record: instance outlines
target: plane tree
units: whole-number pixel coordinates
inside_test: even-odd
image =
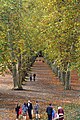
[[[1,21],[0,26],[1,33],[0,40],[1,38],[0,45],[1,48],[0,53],[1,53],[0,60],[1,64],[0,65],[2,69],[1,70],[6,67],[11,68],[12,71],[14,88],[18,86],[19,89],[22,89],[22,82],[25,77],[25,75],[30,68],[32,64],[34,61],[33,59],[39,51],[43,51],[44,56],[49,62],[54,64],[55,62],[55,66],[59,69],[57,69],[60,74],[60,78],[65,86],[65,89],[69,89],[71,88],[70,83],[70,71],[75,68],[78,68],[78,72],[80,69],[79,62],[80,57],[79,53],[80,49],[80,37],[79,28],[80,24],[79,20],[79,11],[80,13],[79,6],[80,4],[78,0],[74,1],[74,0],[63,1],[51,0],[52,1],[46,0],[33,0],[27,1],[29,0],[22,1],[24,0],[17,0],[19,1],[12,0],[8,1],[8,0],[4,1],[2,0],[0,6],[1,9],[0,14],[1,15],[0,20]]]

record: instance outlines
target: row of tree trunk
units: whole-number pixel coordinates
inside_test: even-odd
[[[51,62],[47,61],[47,62],[50,66],[52,70],[63,84],[65,89],[66,90],[72,89],[71,88],[71,72],[69,70],[65,71],[61,71],[57,66],[52,64]]]

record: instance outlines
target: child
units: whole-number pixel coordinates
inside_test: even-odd
[[[55,116],[55,110],[53,108],[52,113],[52,120],[54,120]]]
[[[35,114],[36,116],[36,120],[40,118],[39,111],[39,106],[38,101],[36,101],[36,105],[34,107]]]
[[[19,114],[19,119],[21,120],[23,118],[22,111],[22,107],[20,105]]]

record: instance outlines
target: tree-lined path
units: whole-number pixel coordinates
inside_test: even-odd
[[[43,108],[42,112],[46,110],[43,106],[47,106],[49,102],[52,102],[57,109],[58,105],[62,105],[64,107],[66,115],[68,116],[67,120],[78,120],[74,117],[78,115],[72,113],[77,111],[80,106],[79,100],[80,98],[80,81],[78,77],[80,74],[80,0],[44,0],[1,0],[0,2],[0,116],[2,120],[10,119],[10,120],[15,118],[15,113],[14,109],[17,102],[23,103],[26,100],[31,99],[34,105],[35,100],[38,99],[40,103],[41,109]],[[36,81],[30,81],[26,79],[30,73],[36,73]],[[45,60],[42,58],[35,58],[39,56],[39,57],[44,56]],[[9,69],[10,73],[11,74],[5,74]],[[6,76],[1,76],[4,74]],[[70,116],[75,115],[72,117]]]
[[[0,120],[15,120],[15,113],[14,109],[16,104],[18,101],[22,104],[23,102],[28,100],[29,99],[33,102],[33,106],[36,99],[37,100],[38,100],[40,104],[40,109],[42,112],[40,113],[44,112],[43,115],[44,117],[45,110],[47,106],[50,102],[54,105],[55,109],[60,105],[64,107],[65,112],[66,116],[68,113],[66,113],[68,109],[68,112],[73,112],[74,110],[73,108],[77,106],[77,104],[79,108],[80,103],[79,98],[80,100],[80,90],[79,92],[80,86],[80,82],[77,78],[75,82],[74,79],[71,82],[72,86],[72,90],[64,90],[64,87],[57,77],[52,71],[48,64],[45,62],[43,58],[37,58],[32,67],[30,72],[33,74],[34,73],[36,73],[36,78],[35,82],[33,81],[29,81],[29,78],[28,80],[23,86],[24,89],[22,91],[18,90],[17,91],[11,90],[12,86],[12,79],[10,75],[6,75],[5,77],[1,77],[0,75]],[[70,108],[67,108],[65,107],[68,105],[70,105]],[[72,105],[73,103],[73,107]],[[72,107],[72,111],[71,109]],[[68,120],[67,118],[66,120]]]

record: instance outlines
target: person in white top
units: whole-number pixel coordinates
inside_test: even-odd
[[[29,119],[32,120],[32,115],[33,107],[31,102],[30,101],[29,99],[27,105],[28,111]]]

